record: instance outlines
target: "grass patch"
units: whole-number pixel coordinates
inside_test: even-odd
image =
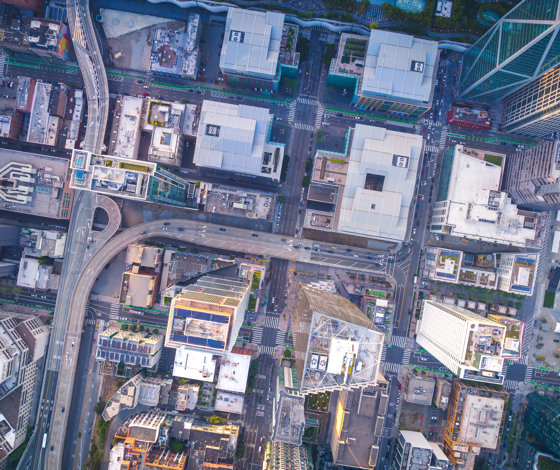
[[[330,397],[330,392],[326,392],[322,393],[312,394],[306,397],[306,408],[310,410],[314,410],[324,412],[328,412]]]
[[[502,165],[502,157],[500,156],[489,154],[485,154],[484,157],[484,161],[500,166]]]
[[[251,295],[249,299],[248,305],[248,309],[249,311],[254,312],[256,307],[257,299]]]
[[[543,305],[546,308],[553,308],[554,306],[555,296],[555,292],[548,289],[545,293]]]

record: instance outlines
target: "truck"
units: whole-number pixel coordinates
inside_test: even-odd
[[[47,442],[47,438],[48,434],[46,433],[44,433],[43,438],[42,445],[42,449],[45,449],[46,447]]]

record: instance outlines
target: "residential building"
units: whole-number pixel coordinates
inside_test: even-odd
[[[112,126],[111,137],[108,154],[125,159],[133,160],[137,158],[140,141],[140,125],[144,107],[144,102],[143,98],[134,96],[118,96],[116,101]]]
[[[124,330],[119,326],[110,326],[103,331],[99,333],[97,341],[96,359],[101,362],[109,362],[118,366],[122,363],[127,368],[132,370],[138,368],[152,369],[156,367],[161,356],[161,352],[163,345],[163,335],[150,333],[145,331],[138,331]]]
[[[435,380],[430,377],[419,377],[415,375],[409,375],[406,381],[405,392],[403,397],[407,402],[427,406],[431,405],[435,387]]]
[[[554,134],[558,130],[560,123],[560,66],[550,70],[513,93],[505,99],[501,125],[501,129],[506,132],[531,137],[545,137]]]
[[[51,113],[51,96],[53,85],[37,80],[33,96],[27,136],[27,141],[32,143],[44,145],[55,146],[58,139],[58,133],[61,127],[61,118]]]
[[[231,86],[241,86],[264,90],[270,92],[277,91],[281,72],[279,65],[279,60],[285,15],[283,13],[258,11],[230,7],[228,11],[219,64],[225,83]]]
[[[505,253],[499,253],[499,263],[497,268],[498,280],[498,289],[506,292],[530,296],[533,294],[536,275],[537,275],[538,257],[538,253],[514,253],[509,252]]]
[[[20,260],[17,282],[18,287],[23,287],[40,290],[58,290],[60,279],[61,261],[50,262],[43,264],[41,258],[23,255]]]
[[[21,19],[11,18],[11,24],[0,24],[0,46],[13,51],[23,53],[28,53],[50,58],[63,59],[67,59],[70,46],[70,33],[67,25],[59,21],[23,16]]]
[[[464,379],[500,384],[505,380],[502,371],[504,361],[502,354],[506,330],[504,325],[476,314],[464,308],[453,305],[448,305],[429,300],[424,300],[421,317],[416,330],[416,339],[417,343],[440,361],[454,374]]]
[[[16,100],[15,109],[21,111],[25,113],[30,113],[31,111],[35,87],[37,82],[33,79],[27,77],[19,76],[18,79],[18,87],[16,91]]]
[[[200,60],[199,43],[202,27],[200,14],[189,14],[187,24],[184,29],[174,30],[164,29],[160,28],[156,30],[152,43],[152,47],[150,59],[150,69],[153,74],[193,80],[197,79]]]
[[[383,379],[379,371],[384,335],[362,311],[348,300],[338,295],[308,286],[303,285],[300,290],[296,316],[298,327],[295,333],[295,363],[300,393],[304,395],[329,390],[341,390],[374,386]]]
[[[532,393],[527,396],[527,403],[525,409],[524,422],[526,432],[533,436],[553,454],[560,459],[560,403],[556,400],[550,397],[541,395],[537,393]]]
[[[465,147],[460,144],[445,150],[441,173],[440,184],[438,190],[437,201],[434,205],[431,226],[431,232],[500,244],[522,247],[536,247],[540,246],[545,216],[519,209],[512,201],[508,194],[500,191],[503,162],[505,155],[494,152],[490,154],[485,151]]]
[[[484,109],[461,106],[455,106],[450,108],[447,117],[447,123],[456,126],[482,130],[487,130],[491,128],[492,122],[491,113]]]
[[[50,230],[42,230],[30,228],[22,228],[19,239],[19,244],[24,250],[24,254],[29,256],[40,257],[45,256],[51,258],[59,259],[63,258],[67,233]]]
[[[20,133],[22,129],[23,121],[23,113],[16,109],[12,109],[9,108],[1,110],[0,115],[0,137],[5,139],[18,140]]]
[[[200,167],[246,174],[279,181],[280,177],[284,153],[284,145],[269,141],[272,122],[272,116],[267,108],[233,104],[204,100],[200,117],[193,163]]]
[[[192,284],[185,287],[171,302],[165,345],[169,347],[178,348],[185,347],[190,350],[213,354],[222,354],[232,349],[236,341],[248,305],[249,297],[248,293],[249,287],[248,283],[245,279],[221,277],[210,275],[205,275]]]
[[[326,187],[336,187],[337,191],[330,191],[331,196],[327,196],[333,203],[310,204],[306,212],[305,226],[311,229],[338,232],[345,234],[394,242],[402,242],[410,236],[410,222],[414,209],[413,203],[416,190],[416,180],[423,148],[422,136],[394,131],[379,127],[357,124],[353,130],[348,131],[345,152],[336,154],[325,150],[318,150],[314,162],[312,181],[322,186],[322,191],[314,187],[314,194],[324,194]],[[312,196],[316,202],[320,196]]]
[[[388,384],[383,378],[378,385],[352,390],[343,389],[338,392],[338,398],[331,432],[330,445],[333,457],[333,462],[335,466],[359,468],[364,469],[375,469],[380,449],[381,438],[383,434],[384,422],[388,407],[389,398],[387,393]]]
[[[263,466],[265,470],[311,470],[314,468],[310,450],[306,445],[299,446],[277,442],[267,442],[264,458],[264,462]]]
[[[485,385],[472,386],[455,379],[453,382],[443,440],[444,450],[452,465],[467,466],[474,464],[474,458],[482,452],[498,453],[502,436],[502,430],[505,417],[505,412],[509,398],[509,393],[504,390],[498,390]]]
[[[0,466],[4,467],[7,462],[9,455],[25,441],[29,425],[33,427],[35,410],[37,405],[39,392],[37,385],[41,375],[42,362],[48,346],[49,332],[39,318],[29,315],[1,312],[0,317]]]
[[[471,46],[463,56],[458,91],[460,98],[473,102],[492,103],[514,92],[560,63],[558,52],[560,45],[560,38],[557,33],[560,28],[559,0],[525,0],[520,2],[494,24],[476,43]]]
[[[502,189],[509,194],[515,204],[535,210],[549,210],[560,209],[560,140],[542,142],[540,145],[532,146],[517,152],[508,155],[504,180]]]
[[[66,136],[65,147],[68,150],[72,150],[78,146],[78,141],[82,124],[82,120],[85,108],[84,91],[79,89],[73,89],[73,95],[69,100],[71,108],[70,112],[71,114],[70,124],[68,127],[68,131]]]
[[[329,72],[328,83],[349,89],[352,94],[352,104],[358,108],[419,118],[432,107],[434,85],[439,57],[438,42],[384,30],[372,29],[369,39],[360,35],[343,33],[340,38],[337,55],[331,62]]]
[[[136,245],[128,245],[125,264],[128,269],[123,274],[119,302],[135,307],[151,308],[154,305],[158,290],[159,279],[162,267],[162,263],[164,250],[158,247],[134,244]]]
[[[107,155],[99,155],[89,152],[75,149],[72,154],[70,187],[74,189],[87,190],[113,196],[128,199],[167,204],[184,207],[186,203],[188,185],[187,181],[171,173],[154,163],[134,160]]]
[[[437,443],[428,441],[421,432],[402,430],[400,429],[391,470],[446,470],[449,465],[449,460]]]

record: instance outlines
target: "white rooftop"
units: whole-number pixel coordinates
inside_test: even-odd
[[[221,390],[218,390],[215,397],[214,410],[219,411],[227,413],[243,414],[244,396],[242,395],[225,392]]]
[[[362,94],[374,94],[407,99],[426,103],[430,102],[438,50],[438,42],[419,38],[409,35],[374,29],[371,32],[367,50],[365,66],[361,88]]]
[[[117,140],[114,151],[115,156],[131,159],[136,159],[137,155],[140,136],[140,122],[143,105],[143,98],[131,96],[127,96],[123,99],[118,130],[116,138]]]
[[[202,106],[198,128],[196,146],[193,161],[197,166],[207,167],[271,178],[278,180],[281,171],[283,152],[283,146],[267,143],[268,133],[271,122],[271,116],[268,109],[244,105],[238,105],[205,100]],[[275,151],[279,148],[279,161],[274,165]]]
[[[217,387],[220,390],[241,393],[245,392],[251,358],[251,356],[232,353],[225,353],[220,360],[220,366]]]
[[[273,12],[264,12],[235,8],[229,8],[227,17],[224,38],[220,58],[220,68],[226,72],[262,77],[272,78],[276,76],[284,18],[285,14]]]
[[[357,124],[353,136],[347,175],[340,207],[340,214],[337,231],[386,240],[403,241],[406,236],[409,213],[413,197],[419,163],[423,145],[422,136],[393,131],[378,127]],[[376,189],[366,189],[365,186],[368,181],[368,175],[375,176]]]
[[[213,382],[216,365],[216,361],[213,357],[213,353],[207,353],[194,350],[185,347],[181,347],[176,349],[173,373],[174,376],[178,377],[204,381]]]

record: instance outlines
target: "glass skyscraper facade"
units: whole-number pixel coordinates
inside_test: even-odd
[[[481,38],[466,52],[463,58],[459,88],[459,96],[465,100],[482,103],[492,103],[510,94],[554,67],[560,64],[560,0],[524,0],[505,15]]]
[[[552,398],[532,393],[527,396],[527,404],[525,410],[525,427],[528,433],[532,435],[550,451],[551,453],[560,458],[560,403]]]

